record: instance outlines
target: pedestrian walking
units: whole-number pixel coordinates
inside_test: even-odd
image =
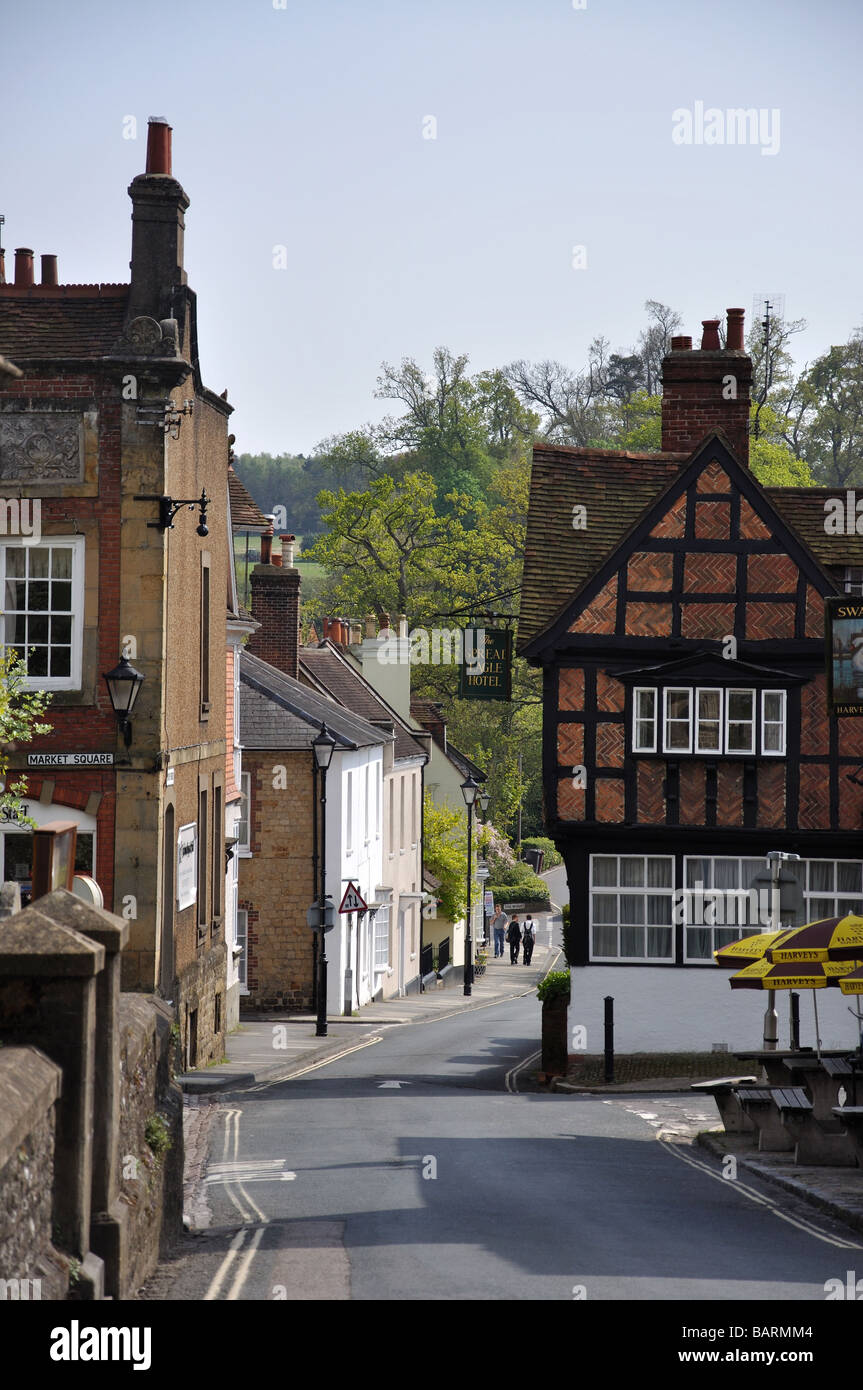
[[[535,946],[536,934],[535,924],[532,916],[528,914],[524,923],[522,931],[523,963],[528,966],[531,964],[533,952]]]
[[[508,920],[507,916],[501,909],[501,904],[495,903],[495,915],[492,919],[492,924],[494,939],[494,958],[503,957],[505,936]]]
[[[506,938],[510,945],[510,963],[515,965],[518,961],[519,949],[522,935],[520,925],[517,916],[513,916],[507,931]]]

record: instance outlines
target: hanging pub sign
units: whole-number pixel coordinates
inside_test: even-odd
[[[466,699],[499,700],[509,701],[511,696],[512,634],[510,629],[486,629],[478,627],[465,629],[463,641],[463,655],[460,671],[459,697]]]
[[[835,716],[863,716],[863,597],[845,595],[825,597],[825,629],[828,701],[828,714]]]

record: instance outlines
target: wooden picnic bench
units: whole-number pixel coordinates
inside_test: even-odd
[[[757,1086],[750,1088],[740,1087],[737,1092],[738,1101],[745,1114],[752,1119],[758,1131],[758,1151],[787,1152],[795,1149],[795,1140],[783,1123],[783,1114],[775,1098],[780,1094],[790,1103],[792,1096],[797,1104],[811,1109],[811,1103],[802,1088],[777,1088],[766,1086]]]
[[[753,1120],[742,1110],[737,1093],[739,1086],[755,1086],[757,1078],[753,1076],[719,1078],[691,1084],[691,1089],[697,1092],[712,1095],[716,1103],[726,1133],[730,1134],[755,1133],[756,1127]]]
[[[785,1065],[795,1083],[803,1085],[812,1101],[814,1117],[827,1133],[839,1133],[843,1128],[832,1113],[839,1104],[839,1093],[851,1079],[852,1069],[847,1058],[823,1058],[820,1062],[817,1058],[789,1057],[785,1059]]]

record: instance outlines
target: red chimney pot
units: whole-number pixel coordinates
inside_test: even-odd
[[[721,349],[721,345],[719,335],[719,319],[702,320],[703,330],[701,345],[701,351],[717,351]]]
[[[727,318],[727,327],[726,344],[727,350],[744,351],[744,324],[745,310],[741,308],[730,308],[726,310]]]
[[[165,119],[160,117],[150,117],[148,124],[148,133],[146,171],[146,175],[171,175],[172,171],[172,129]]]
[[[15,274],[14,281],[15,285],[26,286],[33,285],[33,250],[28,248],[15,248]]]
[[[41,254],[41,285],[57,286],[58,282],[57,256],[54,254]]]

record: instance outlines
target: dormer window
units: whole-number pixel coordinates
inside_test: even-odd
[[[669,686],[660,687],[636,687],[633,693],[632,753],[661,753],[667,756],[693,755],[712,756],[784,756],[786,749],[786,692],[782,690],[757,690],[748,688]]]

